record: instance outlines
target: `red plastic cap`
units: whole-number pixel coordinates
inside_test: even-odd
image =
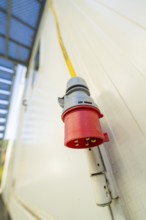
[[[89,148],[97,146],[105,142],[109,141],[108,135],[107,133],[103,133],[101,127],[99,120],[99,118],[103,117],[99,110],[93,107],[89,106],[77,106],[73,108],[72,108],[67,111],[63,113],[62,118],[64,122],[65,126],[65,139],[64,143],[66,147],[73,148],[81,149],[84,148]]]

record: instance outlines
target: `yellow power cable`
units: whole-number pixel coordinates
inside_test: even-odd
[[[59,23],[58,17],[52,3],[52,1],[49,1],[49,5],[51,9],[54,16],[57,30],[57,34],[59,42],[64,58],[70,74],[72,78],[73,77],[76,77],[77,75],[70,59],[66,49],[64,45],[64,44],[61,33]]]

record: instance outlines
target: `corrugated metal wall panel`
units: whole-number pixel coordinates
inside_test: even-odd
[[[101,122],[105,128],[109,132],[110,140],[106,147],[120,192],[121,196],[125,203],[131,220],[145,220],[146,206],[145,198],[146,190],[146,122],[145,118],[146,110],[146,67],[145,58],[146,54],[145,9],[144,11],[145,3],[139,0],[131,1],[117,1],[75,0],[55,1],[55,5],[59,18],[61,30],[66,47],[78,75],[84,77],[88,83],[92,94],[100,108],[105,115],[105,119]],[[56,219],[63,220],[82,219],[86,220],[99,218],[106,219],[110,218],[106,209],[99,209],[95,206],[92,198],[85,158],[81,151],[72,151],[63,147],[63,125],[60,118],[61,112],[57,102],[57,97],[64,94],[65,86],[69,76],[58,42],[53,15],[50,13],[44,30],[42,34],[40,74],[30,100],[26,116],[22,142],[21,156],[18,162],[20,163],[17,175],[16,184],[17,193],[32,204],[46,212],[51,213]],[[116,220],[123,218],[117,215]]]

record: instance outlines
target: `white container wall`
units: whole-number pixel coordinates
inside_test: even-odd
[[[87,81],[92,96],[105,116],[102,122],[105,131],[109,133],[110,138],[110,142],[104,145],[109,156],[122,201],[125,205],[125,209],[128,214],[127,219],[134,220],[146,220],[146,145],[146,64],[145,60],[146,54],[146,2],[141,0],[117,0],[105,0],[101,1],[95,0],[66,0],[62,1],[56,0],[54,6],[58,14],[61,31],[65,45],[77,73]],[[112,220],[108,208],[101,208],[96,206],[94,198],[95,197],[91,181],[89,176],[88,163],[85,151],[69,149],[63,146],[64,130],[61,114],[62,110],[57,101],[58,97],[63,96],[66,86],[66,82],[70,77],[59,45],[53,13],[49,11],[41,39],[41,59],[39,72],[25,115],[24,126],[21,143],[19,147],[20,153],[17,164],[19,164],[15,181],[15,186],[16,194],[25,201],[30,206],[48,215],[45,219],[64,220],[94,220],[98,219],[103,220]],[[11,197],[9,206],[15,220],[32,219],[28,216],[24,218],[21,210],[18,215],[14,214],[14,210],[19,209]],[[115,219],[120,220],[125,219],[121,213],[117,213]]]

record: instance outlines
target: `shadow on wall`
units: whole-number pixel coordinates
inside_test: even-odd
[[[6,155],[8,143],[8,140],[4,140],[0,141],[0,184],[1,186],[3,171],[4,171],[4,167]]]
[[[11,219],[8,212],[6,207],[5,207],[1,194],[0,196],[0,220],[11,220]]]
[[[6,155],[8,144],[8,140],[2,140],[4,141],[0,141],[0,184],[1,186],[2,179],[4,168]],[[0,220],[11,220],[11,219],[8,212],[3,200],[1,193],[0,196]]]

